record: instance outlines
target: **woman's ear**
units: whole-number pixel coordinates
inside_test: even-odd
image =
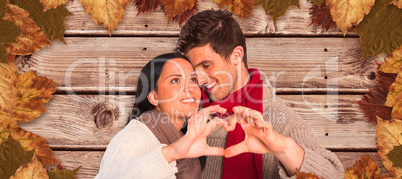
[[[236,46],[233,50],[232,55],[231,53],[232,62],[235,66],[236,64],[236,66],[241,64],[243,60],[244,52],[244,50],[242,46]]]
[[[153,91],[149,92],[147,96],[148,101],[153,105],[156,106],[158,105],[157,95],[154,89]]]

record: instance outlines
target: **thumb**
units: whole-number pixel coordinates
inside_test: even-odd
[[[223,148],[219,147],[208,147],[204,154],[205,155],[212,155],[219,156],[223,156],[225,151],[224,150]]]
[[[245,142],[244,141],[240,143],[239,143],[228,148],[226,148],[224,156],[228,158],[238,155],[242,153],[249,152],[249,151]]]

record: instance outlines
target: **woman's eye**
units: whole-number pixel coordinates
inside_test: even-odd
[[[181,81],[177,78],[175,78],[171,80],[171,83],[179,83]]]

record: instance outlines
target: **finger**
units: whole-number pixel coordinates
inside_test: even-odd
[[[242,153],[249,152],[245,142],[244,141],[240,143],[239,143],[228,148],[226,148],[224,156],[228,158],[238,155]]]
[[[228,119],[228,124],[227,124],[230,130],[234,130],[236,126],[237,121],[238,122],[241,123],[241,119],[239,119],[240,116],[235,114],[233,115],[231,115]]]
[[[221,107],[218,105],[212,105],[214,106],[209,106],[200,110],[201,111],[206,111],[212,114],[217,113],[225,113],[227,110],[225,108]]]
[[[244,117],[255,118],[261,118],[263,117],[261,113],[261,112],[242,106],[236,106],[234,107],[233,108],[233,112],[240,115]]]
[[[219,147],[208,147],[205,152],[204,155],[208,155],[223,156],[225,154],[225,150],[223,148]]]

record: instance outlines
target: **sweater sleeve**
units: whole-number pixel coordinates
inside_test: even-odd
[[[274,130],[280,133],[293,139],[303,148],[305,153],[303,161],[299,171],[308,173],[310,172],[316,175],[321,178],[322,177],[327,179],[336,178],[343,178],[343,174],[344,170],[342,165],[340,161],[336,155],[323,147],[319,143],[312,131],[310,126],[298,115],[294,111],[289,108],[279,99],[276,103],[271,103],[268,108],[264,112],[264,118],[268,118],[268,119],[273,125]],[[277,165],[280,177],[283,178],[295,178],[295,176],[288,176],[286,170],[282,164],[278,161]]]
[[[166,144],[158,144],[159,141],[155,141],[154,136],[150,136],[149,131],[148,131],[140,126],[133,130],[128,130],[127,127],[121,131],[111,140],[103,157],[102,160],[99,172],[95,178],[97,179],[104,178],[175,178],[175,173],[177,173],[176,161],[168,163],[164,158],[160,149]]]

